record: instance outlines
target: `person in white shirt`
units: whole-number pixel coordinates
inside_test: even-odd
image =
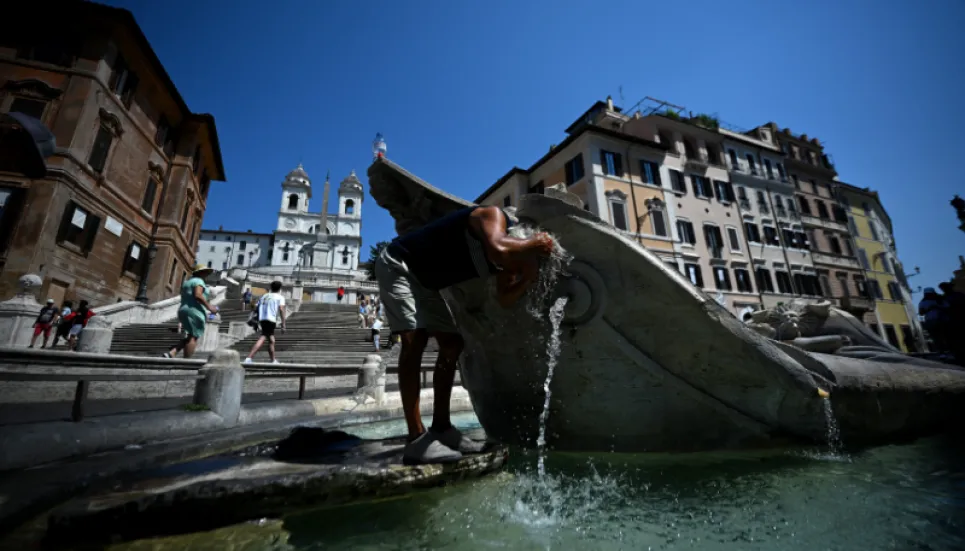
[[[280,294],[281,282],[276,281],[271,283],[271,291],[261,297],[257,305],[258,317],[261,329],[261,335],[253,346],[249,354],[243,362],[250,365],[254,356],[264,343],[267,337],[269,344],[268,350],[270,359],[273,364],[279,363],[275,357],[275,330],[280,320],[282,333],[286,332],[286,324],[285,297]]]
[[[381,318],[376,317],[371,325],[372,336],[375,349],[376,353],[380,351],[380,331],[383,325]]]

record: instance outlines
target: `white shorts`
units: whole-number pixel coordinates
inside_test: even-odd
[[[82,325],[72,325],[69,331],[69,335],[72,336],[76,336],[82,331],[83,327]]]

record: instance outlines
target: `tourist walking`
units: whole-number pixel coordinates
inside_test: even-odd
[[[358,320],[361,328],[367,328],[366,317],[366,308],[364,300],[359,303],[358,310]]]
[[[68,300],[63,303],[60,314],[51,348],[55,348],[57,346],[58,340],[62,338],[66,341],[69,339],[70,324],[65,319],[72,311],[72,301]]]
[[[76,351],[77,342],[80,334],[89,321],[95,314],[89,307],[88,300],[80,300],[77,311],[73,311],[63,319],[69,323],[68,340],[68,350]]]
[[[281,282],[276,281],[271,283],[271,291],[260,298],[257,309],[261,333],[245,360],[244,364],[250,364],[254,356],[267,339],[269,356],[271,363],[275,364],[279,363],[276,358],[275,349],[275,330],[280,321],[282,333],[286,331],[286,321],[285,298],[280,292],[282,286]]]
[[[553,252],[554,242],[546,233],[538,233],[526,239],[512,238],[507,232],[512,223],[508,215],[496,207],[470,207],[456,211],[421,228],[396,238],[377,258],[374,269],[389,325],[401,340],[398,377],[403,409],[408,429],[408,440],[402,458],[406,464],[449,462],[461,460],[461,452],[472,453],[482,451],[483,443],[471,440],[451,425],[449,405],[457,361],[465,343],[439,290],[468,280],[496,276],[496,299],[501,306],[508,307],[516,303],[538,278],[540,260]],[[429,336],[435,337],[440,348],[433,374],[434,409],[432,426],[427,431],[422,422],[419,403],[421,362]]]
[[[384,322],[379,318],[375,318],[371,324],[371,329],[375,352],[380,352],[380,332]]]
[[[252,294],[250,288],[245,290],[242,296],[242,306],[243,310],[248,310],[252,298]]]
[[[343,299],[345,294],[345,290],[343,286],[339,286],[337,290],[337,302],[341,303]]]
[[[46,348],[53,327],[59,316],[58,310],[53,299],[48,299],[45,306],[41,308],[38,316],[35,321],[33,335],[28,348],[34,348],[36,340],[43,333],[43,343],[41,348]]]
[[[220,310],[209,302],[210,293],[204,279],[214,270],[202,264],[198,264],[193,267],[192,276],[182,284],[180,290],[181,303],[178,312],[180,328],[183,332],[178,343],[169,351],[162,356],[170,359],[176,356],[178,352],[183,351],[183,357],[188,358],[192,357],[197,347],[199,340],[203,337],[209,313],[215,313]]]

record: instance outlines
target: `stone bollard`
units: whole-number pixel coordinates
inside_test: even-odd
[[[110,352],[113,336],[113,327],[111,321],[104,317],[95,315],[89,319],[88,323],[83,329],[78,337],[77,351],[81,352],[107,354]]]
[[[9,300],[0,302],[0,346],[17,347],[25,347],[29,345],[32,335],[33,327],[42,305],[37,302],[33,295],[18,295]]]
[[[375,401],[375,405],[382,405],[385,400],[385,387],[386,381],[385,370],[385,366],[380,355],[376,354],[369,354],[366,357],[359,371],[357,389],[356,395],[364,402],[366,396],[372,397]]]
[[[215,351],[209,358],[207,363],[199,372],[205,377],[197,381],[194,395],[193,404],[207,406],[209,410],[223,418],[227,427],[235,426],[239,420],[245,375],[245,371],[241,364],[238,352],[226,349]]]
[[[217,350],[219,347],[220,335],[220,327],[221,321],[220,316],[215,315],[214,319],[208,319],[205,326],[205,331],[198,344],[197,351],[209,352]]]

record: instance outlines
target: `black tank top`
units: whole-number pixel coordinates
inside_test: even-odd
[[[396,238],[388,247],[388,253],[396,259],[405,263],[412,274],[422,286],[432,290],[439,290],[462,282],[481,277],[486,277],[496,272],[497,268],[487,259],[481,242],[469,233],[469,217],[477,207],[468,207],[453,212],[419,229]],[[512,224],[506,216],[507,228]]]

